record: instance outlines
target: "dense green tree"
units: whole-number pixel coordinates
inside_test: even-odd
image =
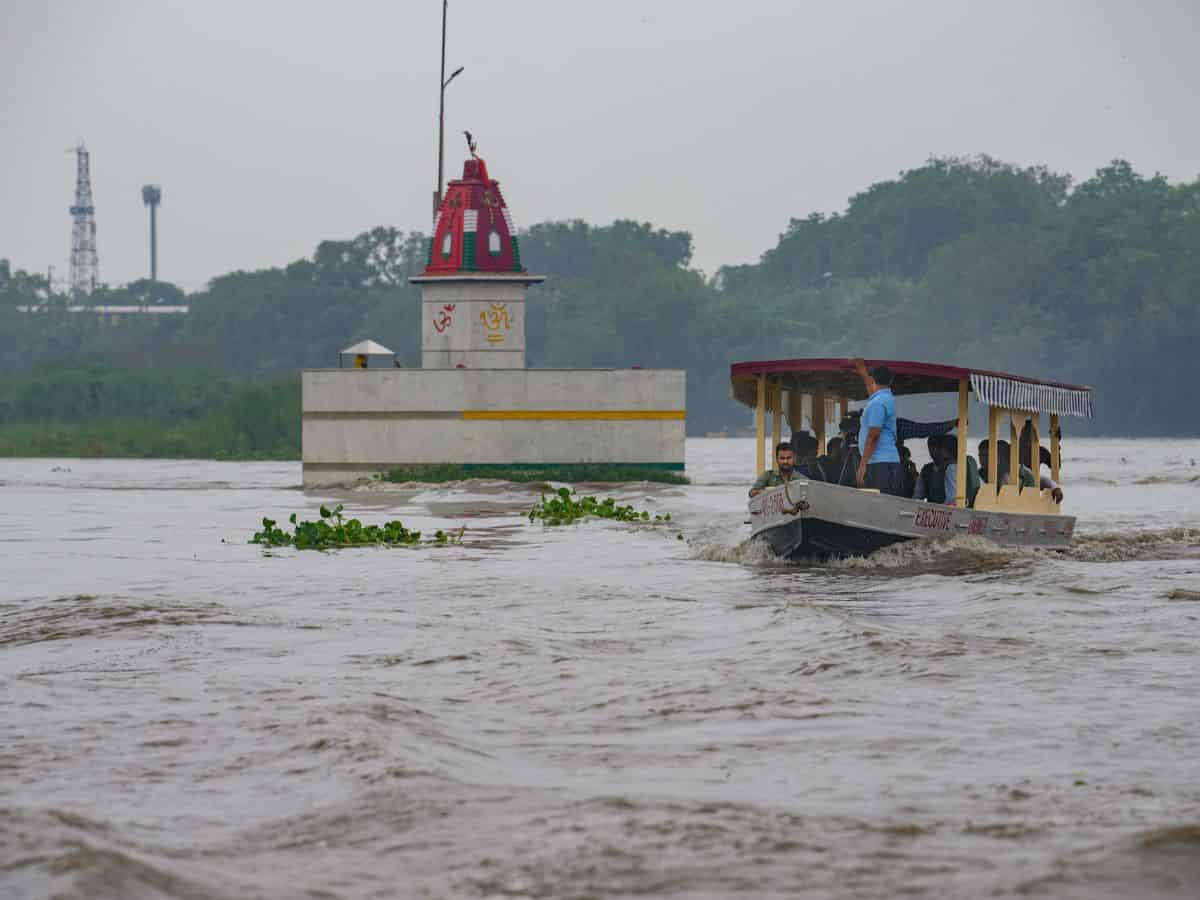
[[[340,349],[367,336],[390,345],[407,364],[419,362],[419,346],[413,345],[412,336],[419,333],[419,294],[407,281],[424,267],[425,243],[422,236],[379,227],[348,242],[323,241],[311,260],[298,260],[285,268],[233,273],[214,279],[205,291],[193,295],[183,339],[201,345],[217,367],[251,378],[273,378],[302,368],[336,366]]]
[[[527,356],[531,366],[655,366],[687,369],[689,428],[695,433],[744,425],[748,414],[728,399],[728,364],[743,359],[858,355],[940,360],[1091,383],[1098,389],[1096,431],[1192,435],[1198,429],[1181,410],[1178,386],[1200,376],[1200,181],[1174,185],[1117,160],[1078,185],[1042,167],[1019,167],[982,157],[934,160],[857,193],[840,213],[800,215],[755,264],[723,267],[711,281],[692,268],[692,236],[625,219],[600,227],[575,220],[537,224],[520,236],[524,264],[550,279],[529,292]],[[188,316],[131,316],[114,321],[69,312],[41,278],[0,262],[0,426],[39,421],[94,428],[122,412],[174,428],[159,446],[181,453],[199,434],[182,426],[203,421],[213,440],[237,453],[273,454],[293,445],[294,374],[301,368],[336,365],[338,350],[367,336],[390,346],[407,366],[419,363],[420,294],[407,280],[425,266],[427,237],[380,227],[347,240],[322,242],[311,257],[280,268],[226,274],[188,297],[165,283],[140,282],[92,295],[92,303],[188,302]],[[115,433],[96,431],[96,447],[114,447]],[[252,388],[241,383],[279,380],[293,387]]]
[[[187,305],[187,297],[185,292],[172,283],[163,281],[153,281],[149,279],[141,279],[125,285],[124,292],[134,305]]]
[[[14,271],[8,259],[0,258],[0,306],[13,306],[45,303],[52,295],[46,278],[37,274],[31,274],[21,270]]]

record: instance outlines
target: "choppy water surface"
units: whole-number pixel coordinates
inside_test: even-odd
[[[752,445],[744,441],[688,441],[689,488],[625,486],[619,496],[674,518],[671,528],[635,528],[601,521],[547,531],[520,516],[537,492],[509,485],[302,494],[299,465],[120,461],[0,461],[0,895],[8,897],[544,897],[908,896],[1195,897],[1200,883],[1200,491],[1200,442],[1070,441],[1067,504],[1080,518],[1077,547],[1067,556],[1002,551],[973,539],[887,551],[872,559],[809,567],[781,564],[742,544]],[[422,529],[466,525],[463,547],[266,554],[245,542],[263,515],[309,514],[333,499],[370,522],[396,517]]]

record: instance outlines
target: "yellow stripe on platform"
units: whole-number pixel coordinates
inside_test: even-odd
[[[469,410],[462,412],[462,418],[476,420],[686,420],[685,410]]]

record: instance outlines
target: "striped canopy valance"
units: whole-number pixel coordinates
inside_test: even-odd
[[[1093,414],[1093,404],[1090,390],[1085,388],[1069,388],[1035,383],[993,375],[987,375],[972,372],[970,376],[971,385],[978,399],[990,405],[1009,409],[1090,418]]]

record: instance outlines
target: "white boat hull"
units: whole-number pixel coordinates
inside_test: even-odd
[[[767,541],[779,557],[796,558],[866,555],[890,544],[911,540],[944,538],[956,535],[977,535],[1004,546],[1062,550],[1070,545],[1076,521],[1072,516],[961,508],[903,498],[821,482],[795,480],[786,485],[772,488],[749,500],[752,537]]]

